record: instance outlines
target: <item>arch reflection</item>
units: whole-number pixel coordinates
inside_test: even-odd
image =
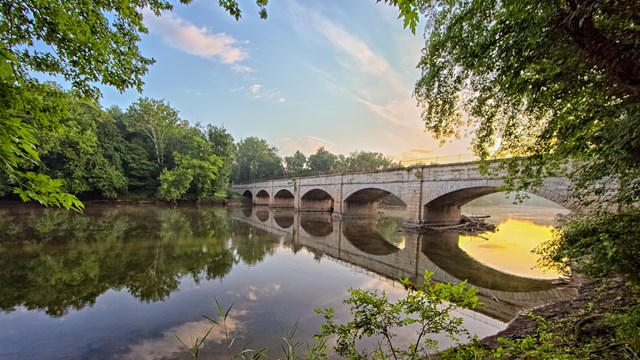
[[[300,213],[300,225],[303,230],[309,235],[315,237],[326,237],[332,234],[334,230],[331,215],[328,213]]]
[[[294,218],[293,211],[279,211],[274,213],[273,217],[277,225],[284,229],[290,228],[294,223]]]
[[[389,255],[399,251],[401,247],[404,247],[404,237],[402,232],[398,232],[394,227],[388,225],[396,223],[387,221],[382,222],[378,222],[351,220],[347,220],[343,222],[342,232],[346,239],[355,247],[361,251],[368,254],[382,256]]]
[[[256,218],[262,222],[266,222],[269,218],[270,210],[267,208],[256,208],[255,211]]]

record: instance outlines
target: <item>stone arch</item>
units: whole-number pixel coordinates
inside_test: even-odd
[[[334,199],[329,193],[322,189],[318,188],[314,188],[306,192],[301,196],[300,201],[300,211],[305,211],[333,212],[334,208]]]
[[[344,197],[343,206],[343,215],[358,215],[377,214],[378,206],[379,202],[385,197],[389,195],[393,195],[400,199],[405,206],[409,203],[404,197],[404,194],[396,194],[392,189],[376,185],[375,187],[371,186],[360,186],[355,188]]]
[[[503,180],[488,180],[481,183],[463,183],[453,184],[452,186],[440,187],[428,193],[424,200],[424,206],[422,218],[421,220],[432,223],[444,223],[457,222],[461,214],[461,207],[467,203],[480,197],[494,193],[505,191]],[[527,192],[544,198],[575,212],[577,209],[574,204],[567,197],[543,187],[537,189],[533,189]]]
[[[286,189],[282,189],[275,193],[272,206],[280,208],[294,208],[294,194]]]
[[[382,183],[380,184],[363,184],[355,186],[349,189],[345,187],[345,191],[343,197],[345,200],[350,197],[354,194],[359,192],[363,190],[374,189],[386,191],[387,194],[393,195],[400,199],[404,203],[409,205],[410,201],[408,194],[402,191],[405,187],[401,184],[388,184]]]
[[[255,195],[253,203],[256,205],[266,205],[268,206],[270,202],[270,196],[268,192],[264,189],[260,189]]]

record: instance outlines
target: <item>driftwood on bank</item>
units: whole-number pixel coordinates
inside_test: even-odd
[[[422,233],[432,231],[456,231],[466,233],[476,233],[490,231],[495,231],[496,226],[484,220],[490,217],[488,215],[478,216],[468,216],[462,215],[457,224],[405,224],[404,226],[407,230],[420,232]]]

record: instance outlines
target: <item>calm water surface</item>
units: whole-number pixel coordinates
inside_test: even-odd
[[[153,359],[190,358],[176,337],[188,343],[206,333],[211,325],[201,315],[215,316],[214,297],[225,308],[232,306],[227,323],[236,342],[236,349],[270,347],[272,359],[279,355],[281,336],[298,321],[296,338],[305,341],[318,331],[323,320],[312,309],[335,307],[337,319],[346,318],[347,310],[341,305],[350,287],[387,291],[392,298],[404,292],[396,279],[407,277],[419,283],[425,270],[433,271],[435,280],[457,282],[466,279],[479,290],[480,299],[489,305],[476,312],[462,311],[457,313],[470,331],[482,337],[498,332],[521,309],[572,295],[572,290],[556,287],[541,278],[558,276],[530,269],[536,262],[528,253],[533,246],[548,237],[556,209],[489,209],[495,222],[501,223],[498,233],[475,237],[462,237],[455,233],[438,233],[422,236],[401,231],[402,220],[398,218],[332,221],[330,215],[267,210],[263,208],[246,209],[131,207],[92,206],[82,215],[60,210],[8,207],[0,208],[0,359]],[[203,358],[215,358],[227,352],[223,332],[216,328],[210,333]],[[487,209],[468,208],[466,213],[487,213]],[[410,339],[411,334],[400,334],[400,338]]]

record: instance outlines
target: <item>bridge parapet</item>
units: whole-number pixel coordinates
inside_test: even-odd
[[[501,191],[504,185],[505,172],[499,172],[491,176],[481,175],[478,162],[436,165],[374,172],[366,172],[274,180],[245,184],[232,185],[230,190],[243,194],[250,194],[253,204],[292,208],[298,211],[324,211],[333,213],[335,217],[378,213],[377,204],[386,195],[393,194],[405,203],[407,208],[407,220],[413,222],[454,222],[459,219],[461,206],[478,197]],[[543,186],[531,192],[576,212],[581,210],[577,201],[568,197],[568,191],[572,184],[569,179],[560,177],[551,177],[543,180]]]

